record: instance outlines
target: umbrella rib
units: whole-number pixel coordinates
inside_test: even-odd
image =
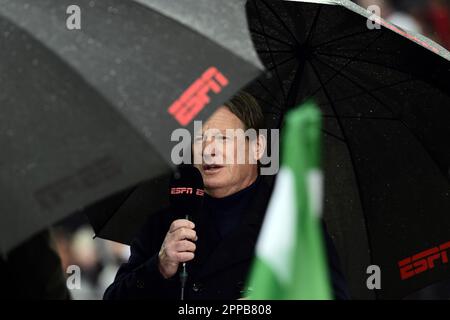
[[[301,63],[297,60],[297,67],[295,71],[294,78],[290,85],[285,103],[285,109],[289,108],[292,100],[292,105],[294,104],[296,99],[297,95],[294,96],[294,89],[299,88],[302,78],[301,76],[304,70],[305,65],[305,61],[303,58]],[[320,5],[315,15],[314,20],[308,34],[306,43],[308,43],[312,36],[316,27],[321,10]],[[280,116],[278,123],[278,128],[280,128],[284,117],[283,112]]]
[[[262,82],[263,81],[257,80],[257,82],[264,90],[265,91],[266,91],[273,100],[279,107],[276,108],[280,110],[282,110],[283,109],[274,95]]]
[[[361,85],[344,74],[340,73],[341,75],[348,80],[365,91],[374,99],[379,103],[393,115],[413,136],[418,142],[426,152],[432,161],[437,167],[440,171],[442,171],[440,167],[439,163],[434,157],[429,149],[418,136],[404,121],[404,120],[399,117],[398,116],[397,118],[392,109],[366,88]],[[334,69],[333,67],[322,61],[316,57],[316,60],[326,65],[332,69]],[[442,174],[450,181],[450,177],[447,177],[446,173]]]
[[[289,87],[287,98],[288,96],[288,103],[290,102],[289,99],[290,99],[295,87],[299,87],[300,85],[301,75],[299,78],[300,72],[300,64],[301,63],[297,62],[297,67],[295,70],[294,78],[292,82],[291,81],[290,89]],[[302,65],[304,68],[304,63]],[[302,70],[303,72],[303,67]],[[294,98],[293,100],[295,100]]]
[[[318,51],[314,52],[319,55],[321,55],[335,57],[346,59],[351,59],[354,61],[375,65],[393,70],[394,70],[400,73],[408,75],[412,75],[410,74],[405,71],[395,67],[396,66],[387,65],[372,61],[355,57],[353,58],[348,56],[336,54],[321,52],[316,52]]]
[[[342,70],[338,70],[329,64],[316,57],[315,59],[319,62],[328,67],[338,74],[339,75],[340,75],[362,90],[368,95],[378,102],[381,105],[389,112],[391,113],[394,118],[396,116],[393,110],[367,88],[362,85],[355,80],[352,79],[347,75],[342,72]]]
[[[285,45],[290,47],[293,48],[293,45],[287,42],[280,39],[278,39],[269,35],[265,35],[262,33],[254,29],[250,29],[250,32],[261,36],[266,37],[276,42],[278,42]]]
[[[366,50],[381,37],[384,35],[384,32],[383,32],[372,41],[369,43],[356,54],[355,54],[354,58],[355,58],[361,54]],[[338,74],[339,73],[334,73],[331,77],[324,82],[324,84],[327,84],[335,78]],[[320,91],[321,87],[318,88],[308,96],[306,100],[310,98]],[[342,70],[348,66],[354,60],[350,60],[339,70]]]
[[[328,135],[334,138],[343,143],[346,143],[346,141],[340,137],[324,129],[322,129],[323,132]]]
[[[271,71],[277,68],[278,67],[282,66],[282,65],[295,59],[296,57],[297,56],[292,56],[278,63],[274,63],[274,60],[273,63],[274,65],[271,67],[266,69],[267,71]]]
[[[309,43],[315,30],[317,23],[322,7],[320,6],[319,6],[317,11],[310,29],[308,33],[307,40],[306,39],[305,43]]]
[[[385,89],[394,87],[398,85],[403,84],[414,81],[414,79],[410,78],[408,79],[403,80],[387,85],[385,85],[372,89],[372,92],[374,92]],[[365,92],[361,92],[356,94],[347,96],[337,99],[333,100],[336,102],[341,102],[358,97],[366,94]]]
[[[293,56],[291,57],[286,59],[281,62],[278,63],[271,67],[266,69],[266,71],[271,71],[275,69],[276,69],[286,63],[287,63],[296,58],[297,57]],[[264,86],[260,80],[258,80],[258,83],[262,86],[264,90],[268,92],[277,103],[280,107],[282,107],[282,106],[278,101],[271,91]],[[279,76],[278,75],[279,82],[277,83],[281,84]],[[284,93],[283,89],[281,88],[282,93]],[[286,100],[286,99],[283,95],[284,100]],[[280,108],[281,111],[282,108]]]
[[[363,196],[361,185],[361,179],[358,172],[353,153],[353,151],[348,142],[349,141],[340,117],[325,85],[326,85],[322,80],[318,71],[316,67],[312,61],[309,61],[312,68],[316,76],[324,91],[325,95],[329,101],[334,114],[336,115],[337,122],[340,129],[342,133],[344,142],[346,143],[347,149],[349,153],[349,157],[354,171],[356,183],[360,198],[360,203],[364,213],[366,212],[364,204],[362,200]],[[370,249],[372,242],[367,220],[364,214],[364,223],[369,244]],[[371,250],[369,250],[370,259],[373,263],[373,255]]]
[[[279,84],[283,97],[285,104],[286,102],[286,98],[285,93],[283,89],[281,79],[273,56],[270,52],[270,58],[274,66],[276,75],[278,79]],[[256,0],[254,0],[254,5],[257,13],[257,17],[258,21],[261,26],[263,34],[266,36],[265,28],[262,22],[262,21],[259,8],[258,7],[256,4]],[[265,37],[266,44],[268,49],[271,50],[270,44],[268,42],[266,38]]]
[[[305,65],[305,60],[302,59],[302,63],[301,64],[298,60],[297,63],[297,67],[295,71],[294,77],[289,89],[287,97],[287,103],[285,106],[286,109],[289,108],[289,105],[292,100],[292,105],[294,104],[296,99],[297,95],[293,96],[291,95],[294,95],[294,90],[295,88],[299,88],[300,86]],[[283,115],[282,115],[279,120],[278,128],[279,126],[280,128],[283,120]]]
[[[295,35],[294,35],[290,29],[286,24],[284,21],[268,3],[264,0],[260,0],[272,13],[275,17],[278,21],[279,20],[284,29],[289,33],[292,38],[293,38],[297,45],[299,45],[299,42]],[[256,7],[256,4],[255,5]]]
[[[349,38],[368,33],[373,32],[373,30],[369,30],[360,31],[350,34],[333,39],[327,41],[313,46],[310,48],[313,49],[327,45],[331,43],[332,43]]]

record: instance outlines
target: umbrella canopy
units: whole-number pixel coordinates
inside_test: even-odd
[[[233,14],[224,25],[220,12],[212,12],[201,0],[196,3],[194,20],[185,19],[184,8],[173,6],[173,14],[162,9],[163,1],[125,1],[115,0],[95,1],[79,0],[75,9],[70,0],[52,1],[0,0],[0,85],[0,144],[2,151],[0,159],[0,191],[3,200],[0,205],[0,252],[6,252],[39,230],[92,203],[144,180],[166,174],[172,165],[170,136],[174,129],[181,127],[191,128],[193,121],[206,119],[211,113],[241,87],[260,74],[262,67],[254,51],[247,27],[243,1],[220,2],[221,6]],[[69,20],[80,18],[80,29],[68,30]]]
[[[434,282],[450,277],[450,268],[447,262],[447,252],[450,239],[450,147],[450,56],[449,52],[427,38],[404,30],[377,18],[378,26],[374,29],[370,13],[350,1],[303,1],[249,0],[247,4],[248,19],[256,49],[269,72],[251,86],[251,90],[261,101],[273,127],[279,126],[286,110],[312,98],[320,105],[324,119],[325,218],[335,241],[349,282],[351,293],[354,298],[399,298]],[[371,275],[365,272],[370,265],[378,265],[381,271],[381,290],[369,290],[365,282]]]
[[[144,224],[149,216],[154,213],[169,206],[169,187],[170,175],[166,174],[140,183],[134,186],[120,192],[111,195],[82,210],[82,213],[86,215],[97,237],[130,245],[135,235]]]

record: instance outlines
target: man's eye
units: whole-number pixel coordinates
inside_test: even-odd
[[[198,136],[194,138],[194,141],[197,142],[202,142],[203,138],[202,136]]]

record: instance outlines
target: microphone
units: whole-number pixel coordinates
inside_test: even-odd
[[[200,171],[192,165],[179,165],[172,175],[170,182],[169,197],[171,208],[177,218],[183,218],[192,221],[197,218],[203,205],[204,191],[204,186],[202,177]],[[182,265],[182,269],[180,273],[181,291],[181,300],[184,300],[184,293],[188,275],[186,267],[186,261]]]
[[[179,165],[172,175],[170,181],[169,200],[171,207],[177,218],[184,218],[192,221],[202,208],[204,195],[204,186],[202,177],[200,171],[192,165]]]

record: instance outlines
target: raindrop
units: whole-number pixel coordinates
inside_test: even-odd
[[[118,9],[114,7],[110,6],[107,10],[109,14],[110,13],[116,14],[118,13]]]

